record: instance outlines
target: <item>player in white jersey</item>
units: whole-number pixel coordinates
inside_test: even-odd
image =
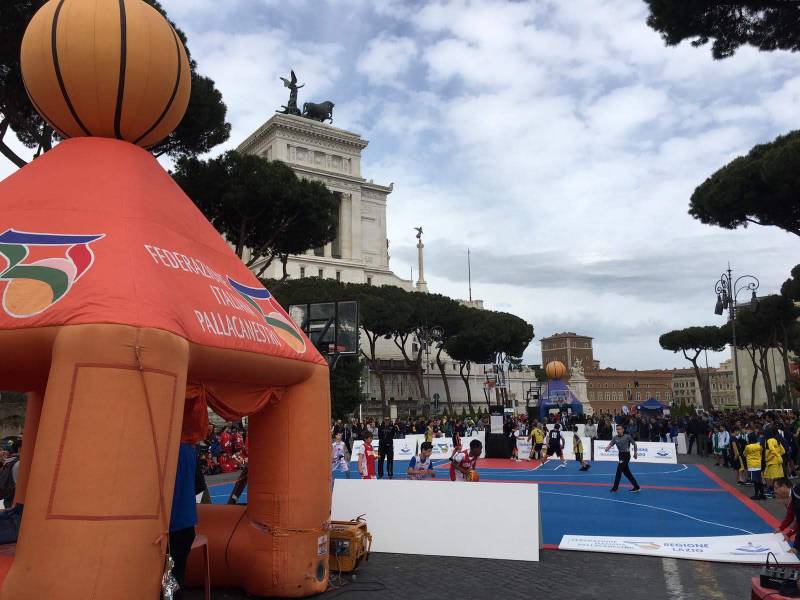
[[[344,442],[342,440],[342,434],[338,432],[335,436],[335,440],[332,445],[332,472],[344,472],[347,479],[351,478],[350,477],[349,465],[345,455],[345,451],[346,447]]]
[[[432,449],[432,442],[423,442],[420,447],[420,454],[411,458],[407,471],[407,478],[411,480],[420,480],[428,478],[435,478],[436,475],[434,471],[431,459]]]

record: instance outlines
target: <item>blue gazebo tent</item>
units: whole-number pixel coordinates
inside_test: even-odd
[[[664,408],[665,408],[663,404],[654,398],[651,398],[643,403],[637,406],[637,411],[642,411],[646,412],[659,413],[663,412]]]

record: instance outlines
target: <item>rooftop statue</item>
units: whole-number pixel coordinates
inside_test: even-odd
[[[297,86],[297,78],[293,70],[291,70],[291,80],[287,80],[286,78],[280,77],[284,84],[284,86],[290,89],[290,96],[286,106],[282,106],[283,110],[278,112],[300,116],[301,113],[297,105],[298,90],[306,85],[304,84]]]

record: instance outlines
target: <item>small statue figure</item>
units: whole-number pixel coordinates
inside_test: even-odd
[[[275,111],[284,114],[290,114],[300,116],[301,113],[297,105],[298,90],[306,85],[304,84],[297,86],[297,78],[293,70],[291,70],[291,80],[281,77],[279,78],[284,82],[284,86],[290,89],[290,96],[287,105],[281,107],[284,109],[281,111]]]
[[[423,233],[423,228],[421,227],[416,227],[414,228],[417,232],[416,238],[420,241]]]
[[[576,375],[583,376],[584,374],[584,370],[582,366],[582,360],[577,358],[573,361],[572,376],[578,376]]]

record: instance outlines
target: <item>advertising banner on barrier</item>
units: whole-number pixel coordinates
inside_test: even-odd
[[[394,460],[408,460],[418,452],[418,445],[423,442],[413,439],[407,438],[403,439],[397,439],[393,440],[394,450]]]
[[[685,538],[665,538],[590,536],[564,535],[558,549],[579,551],[628,554],[722,562],[764,564],[768,553],[773,553],[779,563],[796,565],[800,562],[796,556],[788,552],[789,546],[778,533],[751,535]]]
[[[469,448],[469,445],[472,440],[475,439],[479,440],[483,446],[482,451],[480,456],[485,457],[486,448],[485,435],[484,431],[477,432],[476,430],[475,435],[461,438],[462,449],[465,449]]]
[[[631,458],[631,462],[652,463],[677,464],[677,456],[675,444],[670,443],[650,442],[637,442],[637,451],[638,455],[637,459]],[[606,452],[606,446],[610,443],[607,441],[596,440],[594,443],[594,461],[618,461],[618,452],[615,446]]]
[[[685,433],[679,433],[677,440],[677,450],[678,454],[687,454],[687,437]]]

